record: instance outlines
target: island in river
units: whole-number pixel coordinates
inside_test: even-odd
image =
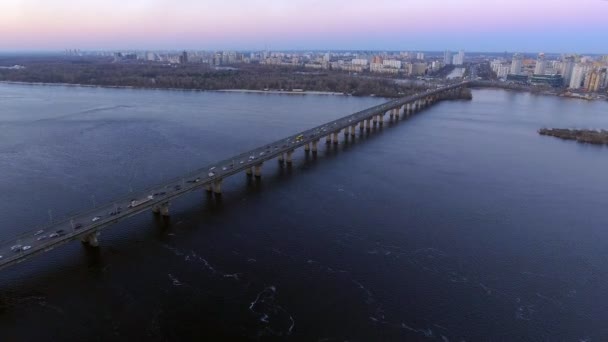
[[[586,130],[549,128],[543,128],[539,130],[539,134],[544,135],[552,136],[567,140],[575,140],[579,142],[585,143],[598,144],[608,144],[608,131],[604,130]]]

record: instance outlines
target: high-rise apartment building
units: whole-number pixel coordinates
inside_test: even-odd
[[[456,65],[463,65],[464,63],[464,59],[465,55],[463,50],[460,50],[458,54],[453,57],[453,64]]]
[[[544,53],[540,53],[538,56],[535,67],[534,74],[537,75],[543,75],[545,74],[546,64],[545,57]]]
[[[451,65],[453,63],[452,54],[450,51],[446,50],[445,52],[444,50],[444,57],[443,61],[444,65]]]
[[[510,74],[515,75],[520,75],[522,70],[523,62],[523,56],[517,53],[513,55],[511,67],[510,72]]]
[[[561,73],[564,80],[564,85],[569,85],[571,80],[575,63],[574,62],[575,60],[573,56],[568,56],[563,59]]]
[[[576,64],[572,69],[570,76],[569,88],[574,89],[580,89],[583,84],[583,83],[587,69],[587,66],[582,64]]]

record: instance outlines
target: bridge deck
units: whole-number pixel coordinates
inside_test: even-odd
[[[184,176],[131,194],[49,225],[40,230],[28,232],[8,241],[0,243],[0,269],[19,263],[35,255],[45,252],[70,241],[88,236],[110,225],[145,211],[149,211],[186,193],[198,190],[234,174],[242,172],[255,166],[333,133],[357,124],[362,121],[417,100],[456,88],[467,86],[467,81],[422,93],[390,101],[289,136],[232,157],[208,165]],[[129,208],[132,199],[145,202]],[[295,138],[299,136],[304,136],[299,141]],[[212,168],[213,175],[209,176]]]

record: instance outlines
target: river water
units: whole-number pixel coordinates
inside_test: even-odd
[[[608,149],[537,135],[540,127],[608,128],[608,104],[493,90],[474,90],[472,101],[443,102],[417,115],[337,147],[323,148],[315,158],[298,149],[293,168],[265,163],[261,182],[239,175],[227,179],[221,201],[195,192],[172,203],[170,220],[163,221],[145,213],[102,231],[99,249],[88,249],[76,241],[0,273],[0,341],[58,340],[232,340],[379,341],[419,340],[438,341],[525,340],[608,340],[608,217],[606,213]],[[0,192],[1,196],[0,241],[77,211],[273,140],[382,102],[379,98],[165,91],[0,84]]]

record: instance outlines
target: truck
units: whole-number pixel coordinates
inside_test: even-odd
[[[154,196],[150,195],[146,198],[141,200],[139,200],[135,199],[131,200],[129,205],[128,208],[132,208],[143,204],[152,200],[153,200]]]

